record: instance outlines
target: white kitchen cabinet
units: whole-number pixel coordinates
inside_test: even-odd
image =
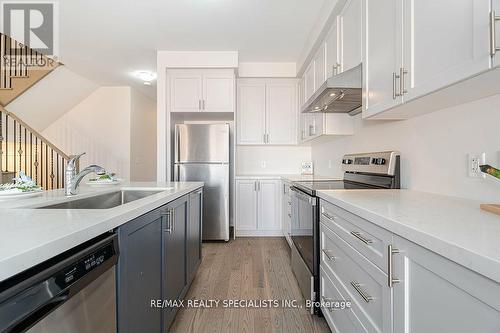
[[[299,79],[298,84],[298,90],[297,94],[298,98],[298,103],[299,111],[304,104],[305,102],[305,77],[304,75]]]
[[[290,246],[292,246],[291,233],[291,229],[292,207],[292,197],[290,188],[292,184],[287,181],[283,181],[282,212],[282,231],[285,238]]]
[[[266,122],[267,144],[279,145],[296,144],[297,122],[297,108],[296,85],[295,79],[294,81],[270,83],[266,84]]]
[[[381,0],[376,2],[367,0],[363,0],[363,21],[365,26],[363,39],[366,49],[363,53],[363,85],[364,89],[363,106],[363,111],[365,116],[369,116],[393,107],[402,103],[402,98],[399,93],[399,79],[401,63],[401,52],[402,48],[401,37],[402,31],[396,27],[401,27],[401,6],[402,2],[399,0]]]
[[[314,58],[314,79],[315,85],[314,83],[315,90],[318,90],[325,81],[326,79],[326,43],[322,43],[317,52],[315,57]]]
[[[407,91],[403,96],[405,102],[409,101],[489,69],[490,65],[489,23],[490,1],[486,0],[448,0],[444,1],[424,0],[415,1],[405,0],[403,4],[403,67],[407,72],[401,79]]]
[[[234,70],[226,70],[222,69],[218,70],[202,69],[172,69],[167,72],[169,86],[170,112],[234,112],[235,86]]]
[[[206,72],[203,77],[203,101],[202,103],[203,111],[208,112],[234,112],[234,101],[235,91],[234,87],[235,83],[234,73],[232,71],[222,72],[215,71],[213,72]]]
[[[315,87],[315,65],[314,60],[313,60],[306,69],[304,77],[305,91],[305,101],[307,101],[314,93],[316,88]]]
[[[303,143],[325,135],[335,136],[348,135],[354,135],[354,118],[347,114],[325,113],[306,113],[301,115],[300,118],[299,131],[301,135],[300,142]]]
[[[338,16],[328,34],[326,38],[326,77],[327,79],[334,75],[338,73],[338,69],[340,65],[339,50],[339,38],[338,33],[339,35],[338,22]]]
[[[242,145],[295,145],[297,142],[297,124],[298,114],[297,109],[298,105],[297,100],[297,80],[293,79],[240,79],[238,84],[237,133],[237,144]]]
[[[394,306],[394,332],[408,333],[413,332],[474,332],[489,333],[498,332],[500,327],[500,285],[437,254],[427,250],[401,237],[394,236],[394,247],[400,252],[393,255],[394,269],[394,278],[400,279],[400,283],[395,283],[393,288]]]
[[[175,72],[169,73],[170,95],[170,112],[197,112],[201,111],[202,105],[202,93],[203,85],[202,74],[197,71],[183,71]]]
[[[281,181],[270,179],[236,179],[236,196],[235,204],[236,216],[236,236],[282,236],[281,211]]]
[[[341,42],[340,51],[340,72],[342,72],[352,68],[360,64],[362,60],[362,0],[348,0],[345,5],[339,16]]]
[[[265,143],[266,119],[266,87],[264,82],[238,82],[238,96],[237,119],[237,143],[241,145],[248,144],[252,145]]]

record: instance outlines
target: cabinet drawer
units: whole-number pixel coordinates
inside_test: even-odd
[[[329,308],[322,306],[321,309],[324,316],[329,326],[333,332],[340,333],[351,333],[355,332],[360,333],[367,332],[361,324],[359,320],[350,308],[339,309]],[[350,297],[344,297],[339,290],[342,290],[336,286],[328,276],[322,268],[320,271],[320,280],[321,300],[322,302],[343,301],[350,301]]]
[[[370,222],[365,220],[338,207],[325,201],[321,200],[321,221],[325,223],[328,227],[334,231],[343,239],[381,269],[387,273],[387,250],[392,240],[392,234],[386,230],[379,227]]]
[[[335,232],[330,230],[323,222],[320,227],[321,261],[320,265],[333,281],[337,281],[340,287],[343,287],[346,291],[353,304],[353,311],[361,313],[357,316],[364,326],[370,332],[389,332],[390,328],[390,308],[391,296],[390,289],[387,285],[387,275],[338,236]]]

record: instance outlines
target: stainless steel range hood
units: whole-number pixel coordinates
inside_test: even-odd
[[[354,115],[361,112],[362,98],[362,66],[360,63],[358,66],[331,77],[311,96],[301,109],[301,113],[348,113]]]

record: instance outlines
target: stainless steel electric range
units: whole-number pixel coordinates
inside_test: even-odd
[[[293,194],[292,203],[292,215],[291,238],[293,243],[292,250],[292,268],[305,298],[316,301],[319,294],[319,269],[320,255],[319,226],[320,222],[319,199],[315,192],[319,190],[353,190],[368,189],[379,190],[400,188],[400,156],[398,152],[392,151],[380,152],[344,155],[342,162],[342,168],[344,172],[343,180],[328,180],[300,182],[293,182],[291,189]],[[310,307],[311,313],[320,313],[319,308]]]

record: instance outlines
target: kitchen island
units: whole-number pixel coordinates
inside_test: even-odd
[[[65,197],[63,189],[47,191],[38,197],[21,200],[10,200],[0,201],[0,282],[23,271],[110,230],[118,227],[138,217],[203,187],[203,183],[197,182],[167,183],[132,182],[119,185],[100,187],[80,187],[78,194],[69,198]],[[72,201],[123,190],[152,191],[158,191],[158,193],[109,209],[35,209],[40,207]]]

